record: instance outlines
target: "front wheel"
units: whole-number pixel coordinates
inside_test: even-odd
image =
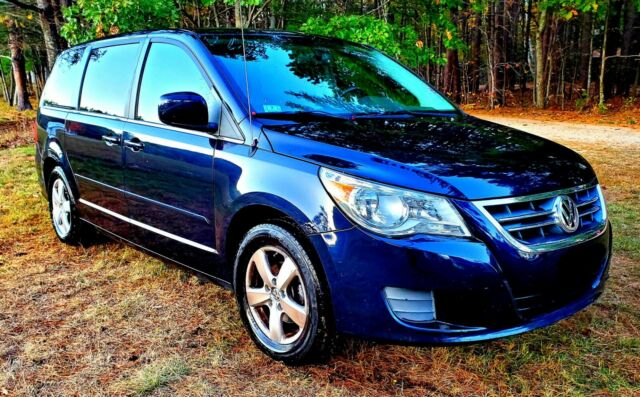
[[[328,304],[328,298],[319,277],[307,252],[293,234],[279,226],[271,224],[262,224],[251,229],[244,238],[236,255],[234,283],[238,304],[242,319],[254,342],[266,353],[273,358],[289,364],[298,364],[321,358],[328,352],[332,341]]]

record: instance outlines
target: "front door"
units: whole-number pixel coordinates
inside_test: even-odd
[[[215,139],[208,134],[171,127],[160,122],[158,115],[158,106],[161,95],[176,92],[193,92],[205,97],[212,121],[219,112],[220,101],[187,49],[167,42],[152,42],[148,49],[140,81],[135,118],[124,126],[125,184],[129,215],[134,225],[134,242],[170,259],[214,276],[220,275],[216,264],[214,213],[213,166]]]

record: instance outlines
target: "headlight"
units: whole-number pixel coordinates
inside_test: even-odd
[[[421,233],[456,236],[470,236],[469,232],[461,217],[457,211],[447,199],[442,197],[384,185],[360,179],[332,170],[320,168],[320,179],[328,192],[352,221],[368,230],[387,236],[401,236]]]

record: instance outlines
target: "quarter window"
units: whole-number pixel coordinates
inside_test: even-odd
[[[80,110],[115,116],[124,116],[139,50],[138,43],[105,47],[92,49],[90,55],[82,89],[80,104]]]
[[[62,53],[57,59],[51,74],[48,79],[42,96],[43,100],[42,104],[48,106],[52,106],[68,108],[75,108],[77,105],[77,96],[81,82],[83,69],[82,58],[85,49],[84,47],[69,50]]]
[[[158,106],[161,95],[178,92],[191,92],[201,95],[207,103],[210,117],[210,122],[220,106],[220,102],[213,94],[209,84],[191,57],[182,49],[172,44],[160,43],[153,43],[149,49],[140,86],[136,118],[144,121],[160,123],[158,115]]]

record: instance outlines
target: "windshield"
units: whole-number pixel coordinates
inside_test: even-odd
[[[345,42],[301,36],[273,36],[245,35],[245,42],[251,106],[254,113],[320,112],[333,115],[410,112],[455,112],[455,108],[435,90],[401,65],[378,51]],[[240,37],[225,35],[203,35],[203,39],[225,77],[246,100],[245,68]]]

